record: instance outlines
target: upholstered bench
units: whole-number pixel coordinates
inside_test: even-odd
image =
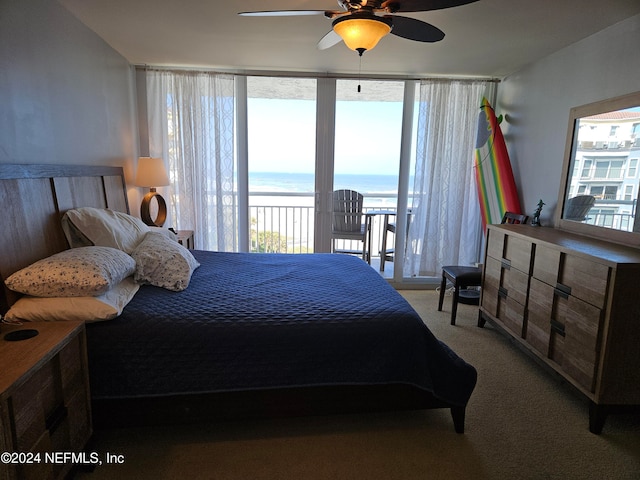
[[[481,287],[482,271],[480,268],[471,266],[443,266],[442,271],[442,278],[439,296],[438,311],[442,311],[447,282],[448,281],[454,286],[451,317],[451,325],[455,325],[455,321],[458,302],[466,304],[479,305],[479,292],[465,290],[471,287]]]

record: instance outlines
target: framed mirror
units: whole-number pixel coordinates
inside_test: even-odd
[[[563,169],[564,175],[560,190],[555,224],[558,228],[633,246],[640,246],[640,219],[637,211],[640,183],[640,91],[632,94],[601,101],[571,109]]]

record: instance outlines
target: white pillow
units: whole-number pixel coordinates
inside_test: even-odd
[[[136,264],[134,279],[138,282],[153,285],[175,291],[181,291],[187,288],[194,270],[200,266],[199,262],[194,258],[190,251],[178,243],[169,239],[163,234],[155,232],[148,232],[143,240],[131,254]]]
[[[38,261],[16,272],[4,281],[6,285],[11,290],[33,296],[42,297],[73,297],[102,295],[125,278],[133,274],[135,270],[135,262],[133,258],[120,250],[108,247],[100,247],[92,246],[67,250]]]
[[[93,245],[116,248],[130,254],[141,241],[149,230],[148,226],[141,220],[125,213],[91,207],[83,207],[75,209],[68,210],[62,218],[62,226],[70,246],[85,245],[83,237],[87,238]]]
[[[178,242],[178,238],[177,234],[172,232],[171,230],[161,227],[149,226],[149,231],[163,234],[165,236],[169,239],[173,241]]]
[[[25,296],[21,298],[9,309],[4,318],[9,323],[16,323],[32,321],[78,321],[93,322],[109,320],[115,318],[121,314],[124,307],[128,304],[140,287],[134,280],[131,275],[102,295],[94,297],[39,297]]]

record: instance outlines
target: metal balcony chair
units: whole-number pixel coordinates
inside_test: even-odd
[[[438,311],[442,311],[447,282],[450,282],[453,286],[453,293],[451,317],[451,325],[455,325],[458,303],[474,305],[478,305],[480,297],[479,291],[469,288],[480,287],[482,282],[482,269],[474,266],[467,266],[451,265],[442,267],[442,277],[439,295]],[[505,212],[501,222],[503,224],[526,224],[528,220],[528,216],[523,214],[516,214],[512,212]]]
[[[370,260],[367,248],[367,222],[363,222],[363,195],[354,190],[342,189],[333,192],[333,209],[332,232],[332,252],[337,253],[356,254],[361,255],[363,260],[369,262]],[[362,243],[362,250],[346,248],[336,248],[336,240],[354,240]]]

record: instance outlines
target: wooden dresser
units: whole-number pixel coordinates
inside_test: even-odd
[[[84,323],[73,322],[55,322],[37,323],[33,322],[19,327],[0,325],[0,449],[0,453],[22,454],[21,458],[6,464],[6,456],[0,464],[0,479],[39,479],[62,478],[69,473],[72,463],[44,457],[46,452],[82,452],[92,432]],[[40,333],[32,338],[16,341],[8,341],[3,338],[8,332],[34,328]]]
[[[488,229],[479,322],[481,327],[487,319],[501,328],[537,358],[557,372],[589,398],[591,403],[589,423],[590,430],[595,433],[601,432],[608,412],[630,405],[640,405],[640,250],[549,228],[524,225],[490,225]]]

